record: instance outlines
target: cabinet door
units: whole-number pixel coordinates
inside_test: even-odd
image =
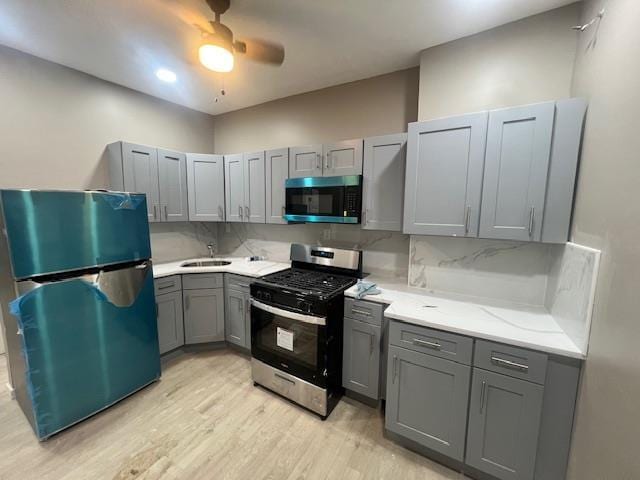
[[[361,175],[363,168],[363,139],[353,139],[330,144],[324,144],[323,149],[324,159],[323,176]]]
[[[387,429],[456,460],[463,460],[464,451],[470,374],[470,367],[447,360],[393,346],[389,346],[388,361],[385,425]]]
[[[244,154],[244,178],[245,182],[244,191],[244,204],[245,214],[244,221],[254,223],[265,223],[265,151],[259,151],[261,152],[249,153]]]
[[[182,153],[158,149],[158,171],[161,212],[163,220],[172,222],[185,221],[189,221],[188,204],[186,162],[186,155]]]
[[[343,360],[343,377],[342,381],[343,387],[373,399],[379,399],[380,347],[381,327],[344,317]]]
[[[402,231],[402,227],[407,133],[397,134],[366,138],[364,142],[363,183],[363,199],[362,228],[372,230]]]
[[[323,150],[322,145],[317,144],[315,145],[310,145],[294,147],[290,148],[290,165],[289,172],[290,178],[322,176],[322,160]]]
[[[211,342],[224,340],[224,289],[215,289],[183,290],[184,304],[184,320],[185,342],[187,344]]]
[[[200,154],[189,153],[187,157],[188,201],[189,207],[189,221],[224,221],[224,160],[222,155]]]
[[[183,305],[182,294],[181,290],[171,293],[163,294],[156,297],[158,338],[160,355],[164,353],[184,345]]]
[[[529,241],[540,241],[541,231],[555,109],[554,101],[540,104],[490,111],[483,188],[480,236],[486,238],[509,239]]]
[[[407,148],[407,159],[403,233],[435,235],[477,236],[481,194],[487,123],[487,112],[409,124]]]
[[[244,189],[245,185],[244,178],[244,165],[243,154],[224,155],[225,181],[226,222],[240,222],[244,221]]]
[[[286,147],[282,149],[272,150],[265,152],[266,186],[266,223],[277,224],[287,224],[283,217],[285,210],[285,182],[289,175],[289,151]]]
[[[467,443],[466,463],[482,471],[504,480],[530,480],[534,478],[534,473],[543,398],[543,387],[533,383],[480,369],[474,368],[472,389],[470,401]]]
[[[159,188],[158,179],[158,157],[157,150],[154,148],[126,143],[122,143],[124,190],[128,192],[143,193],[146,195],[149,222],[161,221]]]
[[[225,324],[225,339],[229,342],[244,347],[246,346],[246,339],[247,333],[245,323],[245,293],[234,290],[226,290],[226,297]]]

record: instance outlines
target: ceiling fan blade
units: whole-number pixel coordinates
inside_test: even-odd
[[[244,40],[234,42],[234,48],[235,52],[255,61],[275,65],[280,65],[284,62],[285,52],[283,45],[259,39],[242,39]]]
[[[163,0],[162,5],[176,17],[188,25],[197,28],[202,34],[213,33],[210,21],[192,2],[177,0]]]

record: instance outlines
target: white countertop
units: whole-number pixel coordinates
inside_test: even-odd
[[[391,279],[368,277],[364,280],[376,283],[381,291],[380,295],[367,295],[361,300],[389,304],[384,314],[386,317],[414,324],[551,353],[574,358],[582,359],[586,358],[586,353],[576,346],[569,337],[560,327],[552,315],[543,307],[517,305],[478,298],[445,294],[408,287],[405,279]],[[345,296],[354,297],[357,290],[355,285],[345,292]]]
[[[256,278],[290,268],[290,264],[268,261],[250,261],[245,257],[217,257],[213,260],[223,260],[230,261],[231,265],[220,266],[198,267],[180,267],[185,262],[212,260],[209,258],[201,258],[181,260],[172,262],[153,264],[153,271],[154,279],[177,274],[208,273],[230,273],[252,277]]]

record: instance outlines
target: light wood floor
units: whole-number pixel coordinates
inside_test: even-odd
[[[0,479],[7,479],[256,479],[414,479],[429,480],[462,479],[461,475],[399,446],[383,437],[383,420],[380,412],[345,397],[324,423],[314,415],[252,384],[248,358],[228,350],[183,355],[170,361],[165,367],[161,381],[132,396],[109,409],[41,443],[37,441],[21,411],[3,387],[0,394]],[[7,376],[4,356],[0,356],[0,385],[4,386]]]

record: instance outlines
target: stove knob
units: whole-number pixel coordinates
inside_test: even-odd
[[[298,308],[302,311],[306,312],[310,312],[311,310],[311,305],[309,302],[303,301],[299,301],[298,304]]]
[[[271,294],[267,292],[264,292],[264,299],[270,301],[271,299]]]

